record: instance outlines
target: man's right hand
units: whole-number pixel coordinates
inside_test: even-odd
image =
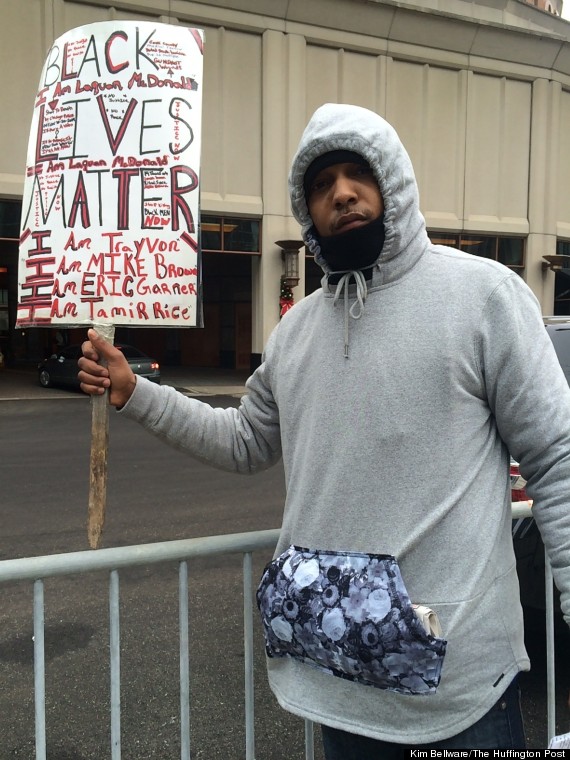
[[[130,398],[136,385],[136,378],[122,352],[110,343],[101,338],[95,330],[91,329],[88,333],[88,340],[82,344],[82,351],[83,355],[78,361],[79,368],[78,377],[81,389],[89,395],[100,395],[109,389],[109,403],[116,407],[123,407]],[[100,364],[101,359],[105,362],[106,366]]]

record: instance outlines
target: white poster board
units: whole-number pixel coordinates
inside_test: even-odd
[[[85,326],[100,323],[117,325],[194,327],[202,325],[199,237],[199,179],[202,97],[203,31],[149,22],[115,21],[92,24],[69,31],[56,40],[46,57],[35,102],[28,149],[22,213],[19,266],[18,326]]]

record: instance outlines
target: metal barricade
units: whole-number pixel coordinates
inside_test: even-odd
[[[252,552],[273,549],[278,541],[279,529],[208,537],[140,545],[0,561],[0,583],[26,580],[33,581],[35,726],[36,760],[46,760],[44,617],[44,578],[105,570],[109,573],[111,756],[112,760],[121,760],[121,708],[119,571],[124,568],[173,561],[178,561],[180,696],[181,759],[190,760],[189,632],[188,617],[188,560],[197,557],[235,553],[243,554],[244,683],[246,760],[255,760],[254,713]],[[555,734],[555,698],[553,588],[552,573],[547,559],[546,566],[547,683],[548,739]],[[305,760],[314,760],[313,723],[305,720]],[[513,520],[531,517],[529,502],[512,504]]]
[[[124,568],[173,561],[179,562],[179,627],[181,756],[182,760],[190,760],[189,632],[188,617],[188,560],[198,557],[236,553],[243,554],[245,697],[246,760],[254,760],[253,649],[253,607],[252,552],[265,549],[273,550],[277,542],[279,530],[268,530],[255,532],[199,538],[142,545],[0,561],[0,583],[26,580],[33,581],[35,726],[36,760],[46,760],[44,617],[44,578],[105,570],[109,572],[110,668],[111,760],[121,760],[120,633],[119,571]],[[314,760],[312,741],[307,740],[306,760]],[[312,736],[312,725],[306,722],[306,736]]]

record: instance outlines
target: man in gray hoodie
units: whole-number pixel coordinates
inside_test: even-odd
[[[328,104],[318,109],[305,130],[290,172],[291,203],[305,240],[324,272],[322,288],[296,304],[275,328],[238,409],[219,410],[134,376],[120,353],[91,331],[79,363],[82,388],[91,395],[110,389],[110,403],[168,443],[216,467],[252,474],[284,458],[287,491],[282,528],[274,560],[264,572],[257,595],[266,638],[269,683],[283,708],[322,724],[327,760],[361,760],[399,756],[402,747],[490,749],[524,748],[516,675],[529,668],[511,536],[509,450],[519,462],[551,562],[566,622],[570,621],[570,392],[543,324],[537,299],[518,275],[497,263],[429,242],[411,162],[394,129],[377,114],[355,106]],[[425,631],[413,606],[420,604],[436,612],[443,632]]]

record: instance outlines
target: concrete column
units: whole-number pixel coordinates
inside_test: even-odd
[[[529,199],[528,204],[529,233],[526,252],[526,281],[536,295],[545,314],[552,314],[554,298],[554,272],[542,270],[542,255],[556,253],[556,191],[559,111],[560,107],[561,88],[559,84],[545,79],[537,79],[533,85],[530,155]]]
[[[262,115],[262,186],[263,208],[262,235],[262,257],[255,263],[253,275],[253,308],[252,361],[258,360],[269,335],[279,318],[279,297],[282,268],[281,250],[274,242],[278,240],[300,238],[300,228],[291,216],[287,184],[287,180],[291,159],[305,123],[305,41],[303,37],[269,30],[263,34]],[[299,285],[294,292],[296,300],[301,297]],[[301,266],[304,271],[304,261],[300,261]]]

